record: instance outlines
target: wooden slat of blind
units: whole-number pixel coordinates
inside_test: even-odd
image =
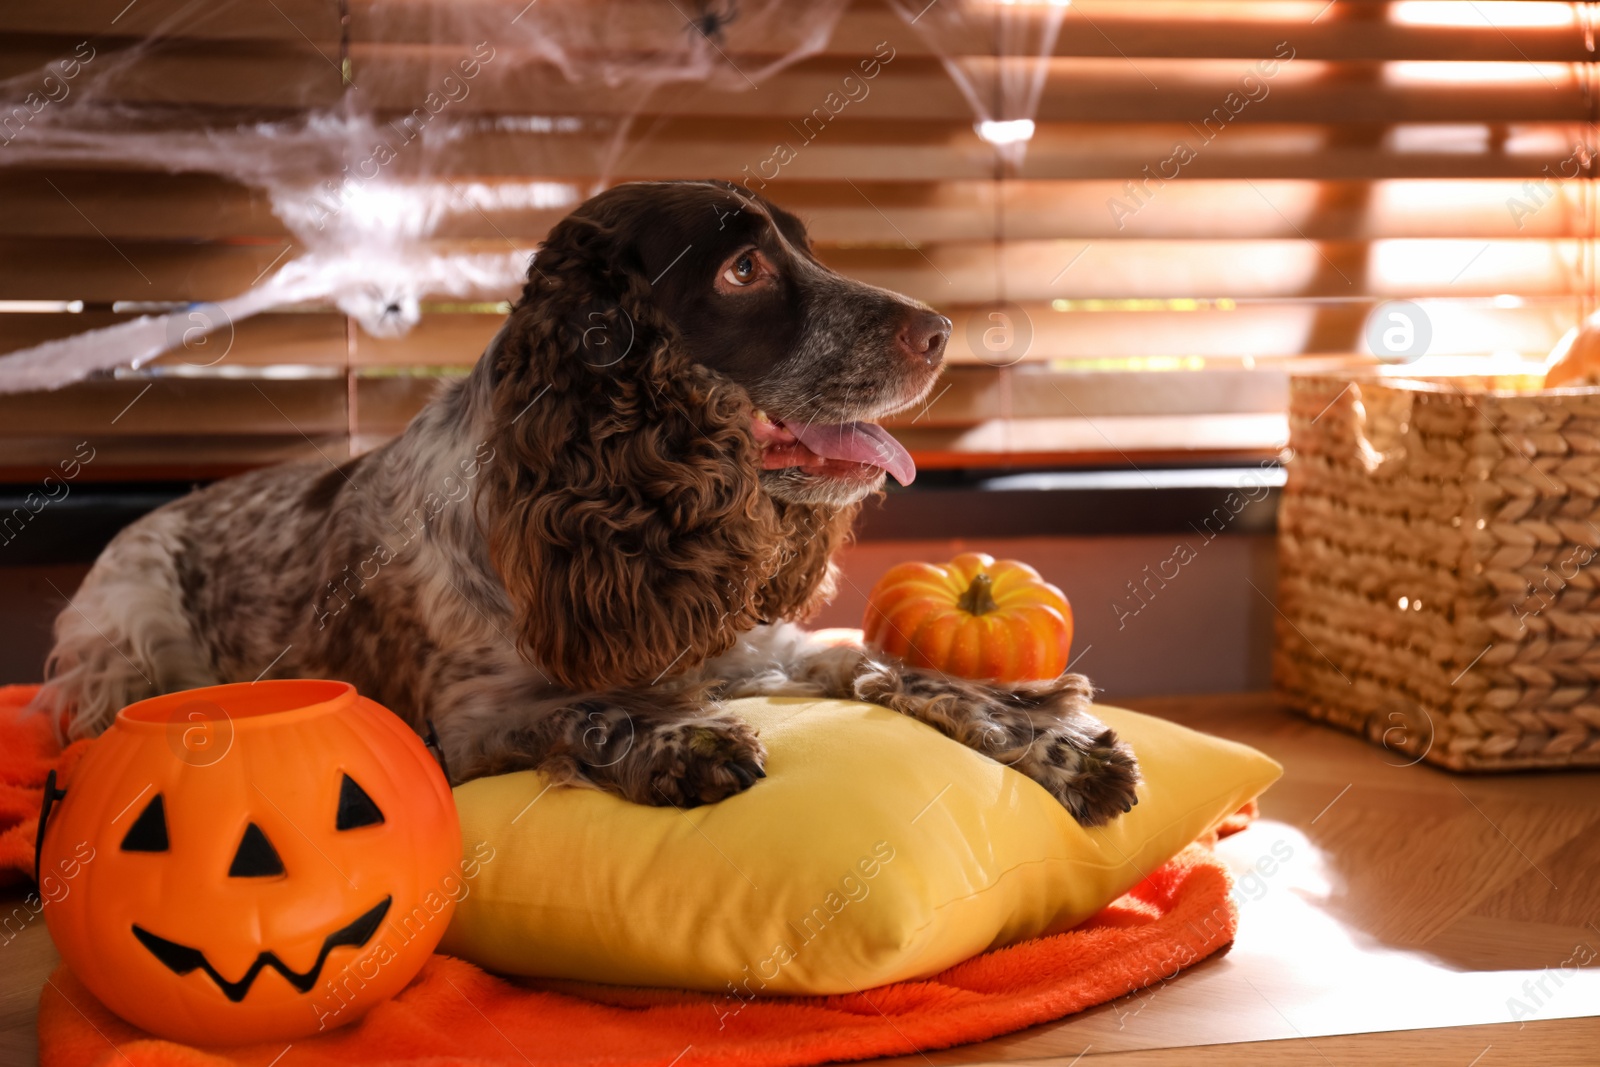
[[[1272,122],[1344,123],[1357,115],[1383,114],[1407,122],[1584,122],[1591,111],[1571,65],[1502,64],[1494,80],[1445,64],[1420,63],[1402,70],[1382,63],[1299,60],[1281,65],[1263,99],[1244,107],[1225,108],[1230,93],[1242,96],[1241,78],[1256,74],[1253,64],[1237,60],[1147,58],[1135,66],[1120,58],[1050,59],[1036,119],[1047,122],[1199,122],[1219,111],[1216,128]],[[650,94],[636,87],[576,84],[529,52],[519,59],[508,47],[506,55],[483,65],[466,95],[449,106],[461,115],[488,112],[614,116],[637,112],[713,117],[805,119],[858,70],[853,59],[818,56],[768,76],[758,91],[732,92],[699,84],[669,84]],[[334,105],[343,87],[339,64],[309,42],[171,42],[140,57],[136,76],[109,79],[116,57],[110,47],[81,73],[84,86],[127,103],[276,108]],[[433,46],[356,43],[349,45],[353,79],[369,106],[405,113],[420,108],[460,56]],[[938,59],[903,56],[884,67],[859,105],[878,120],[971,122],[970,105]],[[18,36],[0,55],[0,76],[28,72],[70,53],[76,43],[65,38]],[[993,84],[999,60],[978,54],[959,61],[979,86]]]
[[[628,140],[619,155],[611,129],[559,134],[518,132],[493,126],[460,132],[446,161],[401,153],[389,169],[396,180],[442,167],[445,174],[487,178],[536,176],[590,185],[603,170],[610,181],[717,177],[731,180],[773,171],[774,146],[786,143],[799,149],[767,189],[777,196],[791,183],[867,178],[898,182],[985,181],[995,178],[995,150],[978,138],[969,120],[946,122],[887,122],[846,116],[808,143],[783,120],[665,119],[641,126],[649,135]],[[1229,128],[1181,168],[1181,182],[1205,179],[1309,179],[1313,180],[1506,178],[1537,179],[1575,155],[1575,146],[1594,143],[1594,134],[1582,123],[1444,124],[1349,122],[1338,133],[1314,124],[1260,123]],[[1172,156],[1176,142],[1197,143],[1194,128],[1184,123],[1040,123],[1018,176],[1025,179],[1100,179],[1127,183]]]
[[[505,316],[497,313],[471,314],[438,312],[425,315],[416,327],[402,337],[385,339],[375,338],[357,330],[353,340],[354,365],[363,368],[468,367],[476,361],[505,321]]]
[[[1238,370],[1199,375],[1176,373],[1063,372],[1041,367],[1025,367],[998,376],[981,367],[953,367],[928,401],[884,421],[893,428],[951,428],[1008,417],[1023,419],[1060,417],[1091,412],[1096,417],[1213,414],[1269,414],[1281,411],[1286,402],[1287,375]]]
[[[1519,61],[1583,61],[1589,57],[1577,25],[1504,25],[1500,33],[1486,34],[1477,26],[1412,25],[1390,19],[1390,6],[1377,0],[1342,0],[1334,10],[1320,12],[1324,3],[1235,5],[1219,15],[1190,0],[1076,0],[1063,18],[1053,54],[1062,57],[1252,58],[1271,54],[1280,42],[1289,41],[1303,58],[1338,60],[1355,59]],[[879,41],[889,41],[909,55],[932,54],[924,38],[876,0],[862,0],[844,13],[824,49],[829,55],[868,55]],[[396,7],[373,0],[355,0],[351,5],[353,39],[364,41],[436,41],[441,30],[448,33],[452,20],[439,17],[445,0]],[[1051,16],[1047,10],[1018,5],[991,18],[968,17],[959,37],[947,41],[969,53],[994,54],[998,22],[1013,34],[1035,40],[1038,26]],[[669,9],[646,3],[626,6],[616,17],[616,45],[644,48],[683,28],[685,18]],[[772,55],[793,39],[758,36],[730,25],[725,48],[731,56]],[[480,25],[494,26],[520,11],[520,0],[475,4],[483,12]],[[1481,16],[1494,22],[1495,12]]]
[[[79,445],[87,441],[95,451],[93,461],[80,467],[77,482],[171,481],[206,480],[230,476],[257,467],[295,461],[323,461],[323,455],[338,461],[348,457],[350,439],[344,431],[308,438],[293,434],[251,434],[242,432],[194,433],[175,423],[171,432],[162,435],[102,437],[75,415],[75,433],[4,437],[0,458],[0,482],[32,487],[50,475],[60,476],[60,463],[75,456]]]
[[[1225,233],[1237,237],[1356,240],[1403,237],[1518,237],[1565,236],[1581,204],[1582,182],[1553,188],[1538,211],[1513,216],[1506,203],[1528,197],[1519,180],[1331,181],[1264,179],[1250,183],[1192,178],[1150,187],[1150,193],[1130,194],[1128,180],[1087,180],[923,183],[781,183],[781,201],[804,218],[814,237],[824,242],[932,243],[993,238],[997,226],[1001,239],[1203,238]]]
[[[152,361],[149,366],[197,372],[214,367],[223,368],[220,373],[285,364],[339,366],[346,362],[348,349],[346,320],[340,313],[326,312],[276,312],[251,317],[209,336],[193,335],[185,348],[183,328],[176,334],[177,348]],[[133,313],[117,314],[106,311],[87,311],[80,313],[22,313],[0,314],[0,354],[126,321],[136,317]]]
[[[1069,459],[1074,462],[1126,466],[1133,454],[1149,464],[1257,459],[1276,455],[1287,438],[1287,417],[1275,413],[1251,415],[1098,416],[1073,418],[995,420],[964,429],[898,428],[895,433],[924,469],[957,468],[978,465],[1048,465]]]
[[[260,464],[328,456],[336,461],[349,456],[348,389],[342,377],[304,380],[194,381],[178,379],[89,381],[55,392],[0,396],[0,481],[34,482],[56,469],[84,441],[95,451],[78,476],[85,481],[119,480],[134,477],[161,479],[221,477]]]
[[[346,383],[339,378],[284,381],[252,381],[160,379],[150,383],[136,380],[83,382],[69,389],[50,392],[0,396],[0,425],[6,440],[59,437],[67,425],[97,441],[125,437],[152,437],[177,433],[203,435],[309,436],[315,439],[340,435],[347,431]]]
[[[1014,301],[1046,301],[1069,294],[1083,298],[1124,299],[1183,297],[1214,298],[1358,297],[1369,292],[1387,297],[1570,293],[1579,280],[1582,248],[1577,240],[1395,240],[1376,243],[1287,240],[1133,240],[1092,243],[1061,241],[1007,243],[997,265],[994,247],[982,242],[954,242],[926,248],[834,248],[821,250],[823,260],[844,273],[940,305],[986,302],[1002,295]],[[217,300],[246,290],[282,250],[281,244],[183,246],[161,243],[72,238],[44,242],[28,239],[0,239],[0,289],[13,299],[154,300]],[[504,241],[436,242],[439,251],[496,254],[507,251]],[[505,300],[515,296],[518,284],[477,293],[472,299]],[[447,293],[423,293],[441,299],[459,299]]]
[[[1584,121],[1590,109],[1572,68],[1562,65],[1505,64],[1496,79],[1468,80],[1451,65],[1408,67],[1405,78],[1386,64],[1352,62],[1330,67],[1316,60],[1281,65],[1264,99],[1231,113],[1224,109],[1217,126],[1271,122],[1343,123],[1356,115],[1382,113],[1402,122]],[[468,112],[532,110],[542,114],[625,114],[635,110],[699,116],[804,118],[858,71],[849,59],[826,57],[805,61],[768,77],[758,91],[734,92],[692,84],[667,86],[645,100],[638,90],[574,84],[547,67],[518,67],[511,58],[483,66],[471,93],[455,105]],[[1036,120],[1050,122],[1199,122],[1223,106],[1230,93],[1242,95],[1241,78],[1256,73],[1252,64],[1235,60],[1147,59],[1134,67],[1121,57],[1050,61]],[[971,108],[940,62],[907,56],[884,68],[859,106],[879,120],[970,120]],[[356,81],[376,106],[404,111],[420,106],[449,62],[443,55],[411,56],[405,46],[351,45]],[[991,85],[999,62],[984,55],[960,60],[979,86]]]
[[[1583,208],[1581,181],[1551,186],[1536,209],[1521,180],[1394,180],[1371,182],[1264,179],[1250,183],[1198,178],[1151,187],[1151,196],[1130,194],[1126,180],[883,182],[861,178],[847,182],[775,182],[772,195],[803,219],[817,244],[925,244],[992,239],[997,226],[1002,239],[1206,238],[1224,232],[1236,237],[1350,240],[1408,237],[1564,237]],[[265,194],[216,177],[56,170],[0,172],[0,237],[106,237],[116,240],[213,240],[289,237]],[[535,244],[569,208],[508,209],[467,205],[464,183],[506,193],[507,203],[530,178],[479,180],[468,175],[451,179],[461,194],[440,183],[433,186],[452,209],[437,230],[440,238],[509,238]]]
[[[94,457],[77,476],[83,481],[112,481],[130,478],[174,479],[222,477],[261,464],[326,457],[336,461],[349,456],[348,386],[342,376],[296,380],[193,380],[170,378],[85,381],[60,391],[0,396],[0,481],[36,482],[87,441]]]
[[[7,299],[80,299],[91,302],[136,301],[214,301],[246,291],[284,255],[283,240],[236,245],[212,244],[186,246],[174,243],[67,238],[51,240],[0,239],[0,292],[8,293]],[[488,254],[499,256],[509,252],[503,240],[472,242],[437,242],[434,247],[439,253]],[[436,293],[443,298],[500,301],[514,295],[518,285],[464,294]],[[520,253],[525,258],[533,252],[531,245]]]
[[[243,292],[271,265],[283,242],[242,245],[205,244],[191,247],[167,242],[110,241],[86,238],[0,240],[0,291],[7,299],[82,300],[99,303],[118,301],[178,301],[217,300]]]
[[[123,65],[116,44],[100,41],[90,62],[82,64],[76,77],[68,86],[70,92],[93,93],[102,100],[152,105],[199,105],[211,107],[292,108],[334,106],[344,88],[336,45],[286,41],[223,41],[167,45],[141,53],[131,68]],[[72,57],[83,37],[18,35],[10,37],[0,49],[0,80],[30,74],[42,78],[49,65]]]
[[[175,10],[172,4],[143,2],[129,5],[126,0],[75,0],[70,4],[12,4],[0,9],[0,32],[60,35],[91,35],[101,38],[141,38],[155,34],[209,41],[226,40],[299,41],[306,39],[336,42],[340,39],[340,9],[336,0],[275,0],[270,4],[214,5],[189,3]]]
[[[1376,303],[1366,301],[1331,304],[1300,302],[1237,305],[1232,308],[1201,307],[1190,310],[1056,310],[1048,303],[1017,304],[1033,334],[1025,362],[1123,360],[1145,357],[1181,357],[1223,362],[1350,353],[1361,348],[1363,328]],[[1516,307],[1494,307],[1479,299],[1426,300],[1433,335],[1428,351],[1435,355],[1482,355],[1498,351],[1520,351],[1532,354],[1547,352],[1574,322],[1575,300],[1566,298]],[[946,308],[955,325],[948,354],[952,363],[992,363],[995,357],[971,344],[974,331],[993,325],[992,308]]]
[[[1377,243],[1243,240],[1134,240],[1095,242],[1084,253],[1082,242],[1007,242],[998,257],[992,247],[953,243],[925,249],[835,249],[825,259],[838,270],[934,303],[983,301],[1003,293],[1010,300],[1046,301],[1069,293],[1080,298],[1232,297],[1236,298],[1349,297],[1372,293],[1389,297],[1438,295],[1557,294],[1572,292],[1579,279],[1582,247],[1577,240],[1396,240]]]
[[[1363,59],[1581,62],[1589,58],[1581,31],[1572,18],[1553,25],[1515,25],[1504,8],[1480,9],[1478,25],[1430,25],[1397,21],[1379,0],[1344,0],[1325,12],[1322,3],[1235,6],[1218,15],[1189,0],[1076,0],[1063,20],[1054,51],[1056,56],[1252,58],[1267,54],[1287,39],[1302,58],[1333,60]],[[330,0],[276,0],[273,6],[244,5],[219,16],[193,4],[179,20],[160,5],[142,4],[127,9],[126,0],[79,0],[72,4],[14,4],[0,11],[0,32],[53,34],[142,35],[156,32],[202,40],[298,40],[302,31],[314,40],[337,40],[339,7]],[[479,29],[503,27],[526,6],[523,0],[471,1],[474,19],[464,21],[462,0],[394,4],[373,0],[354,0],[349,5],[351,38],[358,41],[397,42],[477,41],[463,23]],[[910,56],[930,54],[925,40],[877,0],[867,0],[844,12],[824,51],[833,55],[862,55],[886,39]],[[685,15],[658,3],[614,4],[604,9],[612,24],[607,40],[615,47],[648,50],[685,29]],[[724,46],[731,56],[770,56],[793,43],[793,35],[761,34],[735,22]],[[994,21],[974,17],[961,44],[971,53],[994,53]],[[1007,26],[1031,28],[1049,17],[1047,12],[1020,7],[1004,12]],[[579,0],[542,0],[542,7],[571,7]],[[1488,25],[1498,25],[1499,33],[1482,32]]]
[[[272,210],[268,195],[214,175],[56,169],[45,171],[29,169],[0,170],[0,200],[10,208],[0,214],[0,237],[103,236],[116,240],[129,239],[226,241],[241,237],[284,238],[287,232]]]
[[[648,124],[649,135],[629,142],[619,156],[609,136],[580,134],[525,136],[498,129],[466,134],[454,147],[452,164],[473,175],[531,174],[588,180],[605,165],[610,180],[719,177],[736,180],[746,173],[771,175],[774,146],[785,143],[798,149],[771,187],[776,194],[784,183],[866,176],[893,181],[993,180],[996,168],[995,149],[978,138],[969,119],[950,122],[878,121],[843,115],[808,143],[785,121],[665,118]],[[1182,168],[1182,179],[1534,178],[1574,154],[1574,146],[1594,141],[1585,123],[1454,124],[1445,126],[1361,121],[1352,113],[1336,135],[1321,125],[1275,121],[1229,127]],[[1187,122],[1059,123],[1039,122],[1018,176],[1027,179],[1099,178],[1128,182],[1172,156],[1179,141],[1194,145],[1198,138]],[[397,173],[406,173],[406,159],[399,160]]]

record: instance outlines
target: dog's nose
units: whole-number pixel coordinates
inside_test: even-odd
[[[932,365],[938,364],[943,356],[945,346],[952,329],[952,323],[948,318],[931,311],[918,310],[911,313],[898,335],[897,341],[910,358]]]

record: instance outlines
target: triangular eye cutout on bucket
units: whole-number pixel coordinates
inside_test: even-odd
[[[170,847],[165,817],[163,796],[158,793],[146,806],[125,835],[120,846],[123,851],[140,852],[166,852]]]
[[[383,823],[385,818],[371,797],[347,774],[342,777],[336,823],[336,829],[341,831]]]
[[[286,873],[278,854],[265,835],[255,823],[249,823],[237,849],[228,873],[230,877],[275,877]]]

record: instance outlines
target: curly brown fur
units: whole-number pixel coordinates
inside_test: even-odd
[[[762,490],[760,451],[749,429],[754,408],[747,390],[689,357],[642,275],[630,269],[608,230],[588,220],[567,220],[552,232],[494,359],[494,461],[484,477],[491,558],[517,609],[518,644],[557,681],[572,689],[651,684],[683,657],[692,665],[728,650],[739,633],[771,618],[793,617],[812,602],[839,528],[846,527],[855,510],[782,503]]]
[[[913,404],[933,388],[950,322],[914,301],[837,275],[816,260],[799,219],[722,182],[623,185],[593,198],[551,231],[517,307],[468,378],[445,386],[395,441],[342,465],[300,464],[253,472],[200,490],[137,521],[112,540],[60,618],[39,708],[71,712],[70,736],[96,734],[125,703],[163,691],[265,677],[344,678],[415,725],[433,719],[447,764],[462,778],[531,766],[644,803],[698,805],[748,787],[761,776],[764,753],[753,731],[718,704],[738,694],[805,692],[880,700],[1005,760],[1042,783],[1086,821],[1099,821],[1128,795],[1135,772],[1124,748],[1082,712],[1088,695],[1078,679],[1014,691],[918,674],[816,643],[795,626],[833,593],[832,554],[845,541],[859,501],[881,488],[886,470],[910,480],[909,456],[870,421]]]

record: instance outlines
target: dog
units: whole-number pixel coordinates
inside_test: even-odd
[[[127,703],[163,692],[275,676],[343,679],[421,729],[430,723],[456,781],[531,767],[644,804],[698,806],[748,789],[766,774],[760,737],[721,702],[746,695],[806,695],[871,701],[912,717],[1038,781],[1084,825],[1099,825],[1131,809],[1140,772],[1131,749],[1089,713],[1092,688],[1082,675],[999,686],[912,668],[859,647],[822,644],[798,626],[834,593],[833,557],[864,498],[915,475],[910,455],[874,421],[924,399],[940,372],[951,322],[913,299],[842,276],[819,263],[799,218],[733,183],[697,181],[621,184],[590,199],[554,227],[532,262],[522,296],[470,375],[443,388],[393,442],[350,460],[283,465],[222,480],[151,512],[114,537],[58,619],[38,708],[67,718],[69,737],[93,736]]]

